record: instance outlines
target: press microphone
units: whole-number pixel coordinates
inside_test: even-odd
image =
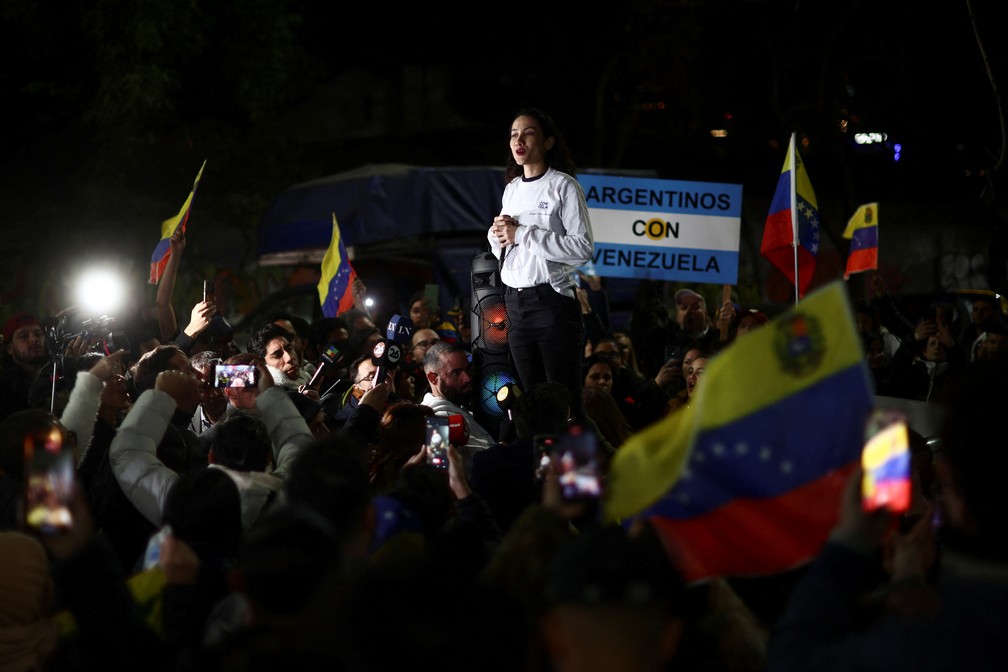
[[[448,414],[449,428],[449,442],[453,447],[458,448],[462,447],[468,444],[470,433],[468,424],[464,416],[460,414]]]
[[[341,352],[335,342],[329,344],[324,352],[320,355],[320,360],[314,373],[306,386],[312,389],[324,370],[328,365],[334,365],[341,357]]]
[[[400,345],[394,341],[386,339],[381,339],[374,345],[371,359],[376,368],[373,382],[374,386],[386,382],[388,371],[395,369],[398,365],[402,357],[402,349]]]
[[[394,314],[387,324],[386,333],[386,339],[390,341],[394,341],[398,343],[409,344],[411,340],[414,330],[414,322],[409,318]]]

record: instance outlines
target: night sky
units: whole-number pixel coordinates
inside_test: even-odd
[[[582,168],[652,170],[661,178],[743,183],[753,226],[761,226],[791,131],[809,140],[803,155],[825,213],[826,237],[838,245],[847,214],[863,201],[883,200],[915,213],[969,212],[968,223],[999,227],[996,165],[1002,154],[1001,118],[989,76],[1004,81],[1003,2],[975,2],[986,64],[964,1],[933,4],[894,0],[877,2],[649,1],[602,6],[504,5],[476,10],[470,5],[341,8],[344,3],[270,0],[153,6],[86,0],[71,7],[7,0],[2,5],[0,95],[5,104],[0,189],[4,204],[0,306],[59,302],[60,279],[84,260],[108,258],[143,273],[163,220],[177,212],[203,159],[208,163],[193,215],[185,268],[197,279],[226,267],[264,287],[255,270],[257,225],[273,197],[293,184],[371,163],[396,162],[423,165],[502,165],[513,110],[533,103],[553,112]],[[887,141],[868,150],[853,144],[854,134],[867,131],[885,133]],[[726,138],[712,138],[711,129],[727,129]]]

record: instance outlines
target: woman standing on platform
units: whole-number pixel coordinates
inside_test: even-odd
[[[575,168],[564,140],[550,117],[539,109],[527,108],[517,113],[512,123],[501,212],[487,232],[491,250],[499,261],[509,325],[508,340],[512,359],[522,386],[526,390],[543,381],[559,382],[571,391],[573,418],[582,416],[582,387],[583,327],[580,304],[575,295],[572,273],[591,259],[594,247],[592,230],[583,189],[575,178]]]

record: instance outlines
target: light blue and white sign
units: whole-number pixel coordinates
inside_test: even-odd
[[[597,275],[604,276],[721,284],[737,284],[741,217],[742,185],[585,174],[577,177],[585,192],[595,243],[594,255],[590,263]]]

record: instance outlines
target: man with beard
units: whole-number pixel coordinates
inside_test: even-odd
[[[29,393],[41,370],[50,360],[45,346],[46,338],[39,321],[33,314],[26,312],[15,313],[7,322],[3,331],[3,352],[0,356],[0,420],[18,411],[29,409]]]
[[[485,449],[496,442],[493,436],[484,428],[479,425],[466,407],[472,401],[474,390],[469,356],[461,346],[443,341],[438,341],[428,348],[423,359],[424,372],[431,389],[425,395],[420,403],[431,408],[440,416],[461,415],[468,425],[469,439],[462,451],[468,466],[474,453]]]
[[[677,291],[674,296],[675,320],[662,327],[657,327],[648,331],[643,339],[640,350],[642,367],[648,375],[656,375],[669,361],[665,355],[667,346],[680,346],[682,352],[694,345],[699,345],[711,351],[718,349],[720,342],[720,335],[718,330],[714,328],[703,296],[693,290],[684,288]],[[673,366],[681,372],[681,362]]]

